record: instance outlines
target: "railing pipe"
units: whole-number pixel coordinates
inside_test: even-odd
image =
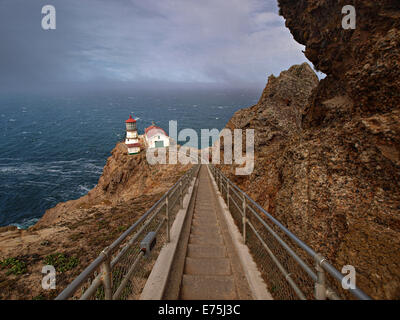
[[[165,200],[166,212],[166,233],[167,237],[166,242],[169,243],[170,241],[170,235],[169,214],[169,202],[168,195]]]
[[[108,256],[109,254],[110,258],[114,250],[119,247],[122,242],[133,232],[134,232],[139,225],[162,203],[163,203],[169,194],[181,183],[183,179],[186,179],[193,175],[194,171],[196,167],[194,166],[186,172],[183,177],[180,178],[158,201],[130,227],[107,248]],[[79,276],[72,281],[70,285],[61,292],[56,298],[56,300],[65,300],[69,298],[74,295],[74,294],[83,283],[88,280],[97,269],[102,265],[102,270],[108,267],[103,267],[103,263],[104,263],[106,259],[105,255],[101,254],[79,275]],[[111,271],[117,261],[115,259],[110,263],[110,267]],[[91,291],[97,283],[93,284],[90,287]],[[89,297],[85,292],[82,297]],[[116,257],[120,257],[122,252]],[[122,250],[128,249],[127,247]],[[99,278],[96,277],[95,280]],[[167,236],[169,237],[169,233]]]
[[[229,182],[228,180],[226,185],[227,195],[227,205],[229,211],[230,205],[230,193]]]
[[[63,300],[67,299],[74,294],[79,287],[97,270],[105,259],[104,255],[99,255],[78,277],[72,281],[70,285],[59,294],[56,298],[56,300]]]
[[[327,290],[326,285],[326,279],[325,272],[321,265],[321,262],[325,259],[322,257],[317,258],[322,260],[316,261],[317,279],[315,283],[315,298],[318,300],[326,300],[326,294]]]
[[[256,231],[253,225],[249,222],[249,226],[252,230],[263,246],[266,250],[268,254],[275,264],[281,273],[282,273],[286,280],[295,292],[298,297],[302,300],[306,300],[306,298],[304,294],[291,277],[291,274],[287,272],[287,271],[273,253],[265,242],[261,237]]]
[[[183,208],[183,184],[181,180],[180,183],[180,207]]]
[[[250,207],[247,208],[253,213],[253,214],[257,219],[267,230],[279,243],[294,259],[311,278],[313,281],[317,281],[317,276],[315,272],[313,272],[311,268],[299,257],[289,245],[285,243],[282,239],[265,221]]]
[[[316,252],[303,242],[276,219],[272,216],[263,208],[238,187],[234,184],[227,178],[224,175],[224,178],[229,180],[232,189],[235,189],[245,197],[247,201],[259,210],[280,229],[293,241],[309,255],[314,259],[319,256]],[[331,275],[337,280],[341,282],[345,276],[339,272],[339,271],[328,262],[325,260],[321,263],[321,267]],[[353,295],[360,299],[365,300],[371,300],[371,298],[361,290],[357,287],[354,289],[349,289]],[[215,170],[219,175],[223,175],[219,169],[215,168]]]
[[[103,263],[101,273],[102,271],[102,278],[104,289],[105,296],[105,300],[112,300],[112,275],[111,262],[110,264],[111,259],[109,255],[109,251],[106,249],[104,250],[103,250],[101,254],[105,256],[106,258]]]
[[[116,291],[113,296],[113,300],[116,300],[120,298],[120,294],[121,295],[123,290],[126,286],[137,266],[144,254],[144,253],[145,252],[141,251],[130,268],[128,272],[124,277],[120,285]]]
[[[246,243],[246,224],[247,220],[246,215],[246,209],[247,205],[246,202],[246,198],[243,199],[242,208],[242,215],[243,231],[243,241],[245,245]]]

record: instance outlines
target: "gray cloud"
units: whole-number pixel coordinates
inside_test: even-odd
[[[83,0],[2,0],[0,4],[0,84],[1,88],[65,85],[124,83],[207,83],[231,86],[240,85],[264,85],[268,74],[276,74],[294,64],[307,61],[301,51],[303,47],[294,41],[289,31],[285,28],[283,18],[277,15],[278,10],[276,0]],[[57,10],[57,31],[45,31],[41,29],[41,7],[51,3]]]

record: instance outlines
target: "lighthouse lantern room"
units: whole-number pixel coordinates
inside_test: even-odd
[[[126,138],[125,143],[128,149],[128,154],[136,154],[140,152],[140,144],[138,138],[136,122],[136,120],[132,118],[131,114],[128,120],[124,121],[126,122]]]

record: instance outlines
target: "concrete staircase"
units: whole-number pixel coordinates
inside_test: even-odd
[[[184,300],[188,300],[209,299],[209,300],[238,299],[238,296],[234,277],[232,271],[232,262],[227,253],[227,250],[222,233],[216,210],[216,197],[212,190],[210,178],[206,169],[203,165],[199,173],[199,187],[195,203],[188,247],[185,260],[185,265],[181,283],[180,298]]]

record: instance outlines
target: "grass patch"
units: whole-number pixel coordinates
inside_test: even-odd
[[[7,269],[9,270],[5,273],[8,275],[15,274],[13,275],[18,275],[25,274],[27,271],[26,263],[15,258],[7,258],[1,261],[0,262],[0,268],[3,269]]]
[[[54,253],[56,254],[51,254],[45,257],[44,261],[46,265],[52,265],[58,272],[62,272],[62,273],[66,271],[71,270],[76,267],[79,263],[79,259],[76,257],[70,257],[62,253]]]
[[[127,230],[128,228],[128,226],[119,226],[117,230],[119,231],[117,232],[123,232]]]

